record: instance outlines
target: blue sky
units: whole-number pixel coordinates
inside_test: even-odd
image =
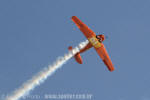
[[[143,100],[149,98],[150,100],[150,83],[149,72],[150,68],[149,63],[150,49],[149,45],[150,41],[149,36],[150,38],[150,12],[149,14],[150,6],[150,0],[73,0],[16,0],[12,1],[2,0],[0,2],[0,95],[10,93],[31,77],[49,64],[51,64],[59,56],[61,56],[69,51],[67,49],[69,45],[75,46],[86,39],[83,35],[71,20],[71,16],[77,16],[97,34],[104,32],[109,38],[104,43],[116,69],[114,72],[109,72],[94,50],[92,49],[82,54],[83,60],[83,64],[79,65],[72,59],[59,70],[51,77],[31,92],[32,95],[37,94],[43,96],[44,94],[59,93],[89,93],[93,94],[93,100]],[[36,99],[28,99],[32,100]]]

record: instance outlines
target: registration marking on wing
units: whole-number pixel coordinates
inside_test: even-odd
[[[102,47],[101,46],[101,44],[95,36],[94,36],[90,38],[88,38],[88,39],[91,44],[96,48]]]

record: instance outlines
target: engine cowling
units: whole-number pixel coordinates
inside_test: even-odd
[[[101,35],[97,35],[96,38],[101,42],[103,42],[105,39],[105,37],[102,33]]]

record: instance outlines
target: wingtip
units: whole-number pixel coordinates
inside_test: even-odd
[[[72,16],[71,19],[78,18],[76,16]]]
[[[113,72],[115,70],[114,67],[108,70],[111,72]]]

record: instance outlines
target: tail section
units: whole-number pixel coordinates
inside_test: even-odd
[[[80,53],[77,53],[74,57],[77,63],[78,62],[80,64],[82,64],[83,63],[82,58],[80,55]],[[68,50],[72,50],[72,47],[70,46],[69,45]]]

